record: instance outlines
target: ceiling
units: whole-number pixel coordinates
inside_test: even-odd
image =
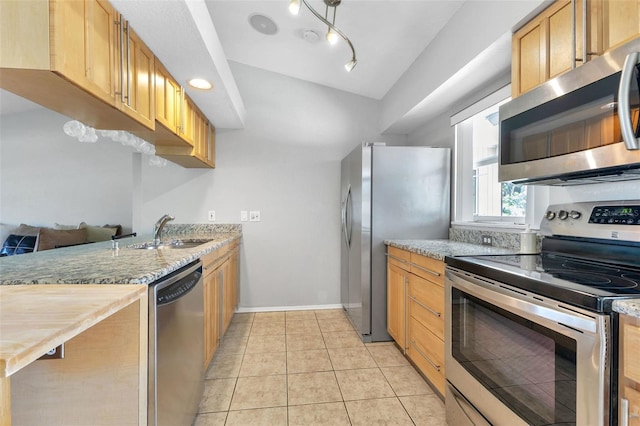
[[[328,28],[303,5],[298,15],[292,15],[288,9],[288,0],[235,1],[231,0],[205,0],[227,59],[241,63],[372,98],[381,99],[459,8],[463,2],[435,0],[425,1],[386,1],[344,0],[336,9],[336,25],[353,43],[358,61],[357,65],[349,74],[343,66],[351,59],[351,50],[341,38],[336,45],[331,45],[324,39]],[[263,35],[250,26],[249,18],[256,14],[263,15],[271,19],[279,28],[275,35]],[[325,15],[325,3],[321,0],[306,0],[321,15]],[[303,33],[309,29],[320,36],[316,41],[307,41]]]
[[[246,110],[230,69],[229,60],[375,99],[381,99],[411,65],[465,2],[454,0],[343,0],[337,11],[335,25],[351,39],[357,55],[358,64],[349,74],[343,67],[351,58],[351,51],[343,40],[332,46],[324,40],[326,28],[303,4],[297,17],[289,13],[287,0],[110,0],[114,7],[128,19],[131,25],[180,84],[186,85],[187,80],[194,77],[205,77],[214,83],[214,90],[205,92],[187,87],[188,94],[218,128],[243,128]],[[2,91],[0,95],[0,114],[33,108],[31,104]],[[270,18],[278,28],[274,35],[261,34],[251,27],[249,18],[257,14]],[[306,0],[324,16],[324,2],[320,0]],[[308,29],[319,34],[319,41],[311,42],[303,35]]]

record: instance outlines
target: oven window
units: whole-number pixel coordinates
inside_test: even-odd
[[[527,422],[534,425],[576,424],[576,344],[574,340],[476,298],[452,287],[452,353],[454,358],[489,391]]]

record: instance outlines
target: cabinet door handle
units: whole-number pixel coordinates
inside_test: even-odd
[[[403,354],[406,354],[407,346],[407,319],[406,321],[407,316],[406,297],[403,297],[403,317],[404,315],[403,328]],[[402,275],[403,281],[403,295],[407,295],[407,280],[406,276]]]
[[[619,422],[620,426],[628,426],[629,416],[629,401],[625,398],[621,398],[620,401],[620,417]]]
[[[411,265],[414,267],[435,276],[440,276],[442,275],[438,272],[422,267],[413,263]]]
[[[124,35],[123,20],[122,15],[119,15],[115,25],[119,27],[118,33],[119,35],[120,52],[119,50],[120,56],[120,91],[115,94],[120,94],[121,102],[123,103],[125,102],[124,87]]]
[[[441,368],[441,366],[436,364],[432,361],[430,360],[428,356],[417,347],[416,342],[412,339],[411,338],[410,343],[423,358],[437,371],[440,372]]]
[[[412,296],[408,296],[409,298],[410,299],[420,306],[422,307],[434,315],[438,317],[441,317],[441,313],[434,310],[430,308],[416,299],[416,298]]]
[[[406,264],[410,263],[409,262],[405,260],[394,256],[387,253],[385,253],[385,257],[386,256],[391,259],[393,259],[402,263]]]
[[[126,28],[127,46],[127,95],[126,97],[128,106],[131,106],[131,75],[130,52],[130,26],[128,21],[125,21]]]

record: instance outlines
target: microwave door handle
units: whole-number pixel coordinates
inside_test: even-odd
[[[618,113],[622,135],[625,145],[628,150],[636,150],[640,149],[640,140],[635,135],[631,121],[631,114],[629,97],[634,68],[638,62],[640,52],[635,52],[628,54],[625,60],[621,75],[618,97]]]

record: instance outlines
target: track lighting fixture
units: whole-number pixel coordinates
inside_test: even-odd
[[[340,30],[335,25],[336,9],[342,0],[323,0],[326,6],[324,17],[309,5],[308,0],[290,0],[289,5],[289,9],[292,14],[296,15],[300,12],[301,2],[322,22],[329,28],[326,34],[326,40],[332,45],[337,43],[338,37],[342,37],[349,46],[352,52],[352,59],[344,66],[348,73],[356,66],[357,61],[354,47],[348,37]],[[333,16],[331,22],[329,20],[329,8],[333,8]]]

